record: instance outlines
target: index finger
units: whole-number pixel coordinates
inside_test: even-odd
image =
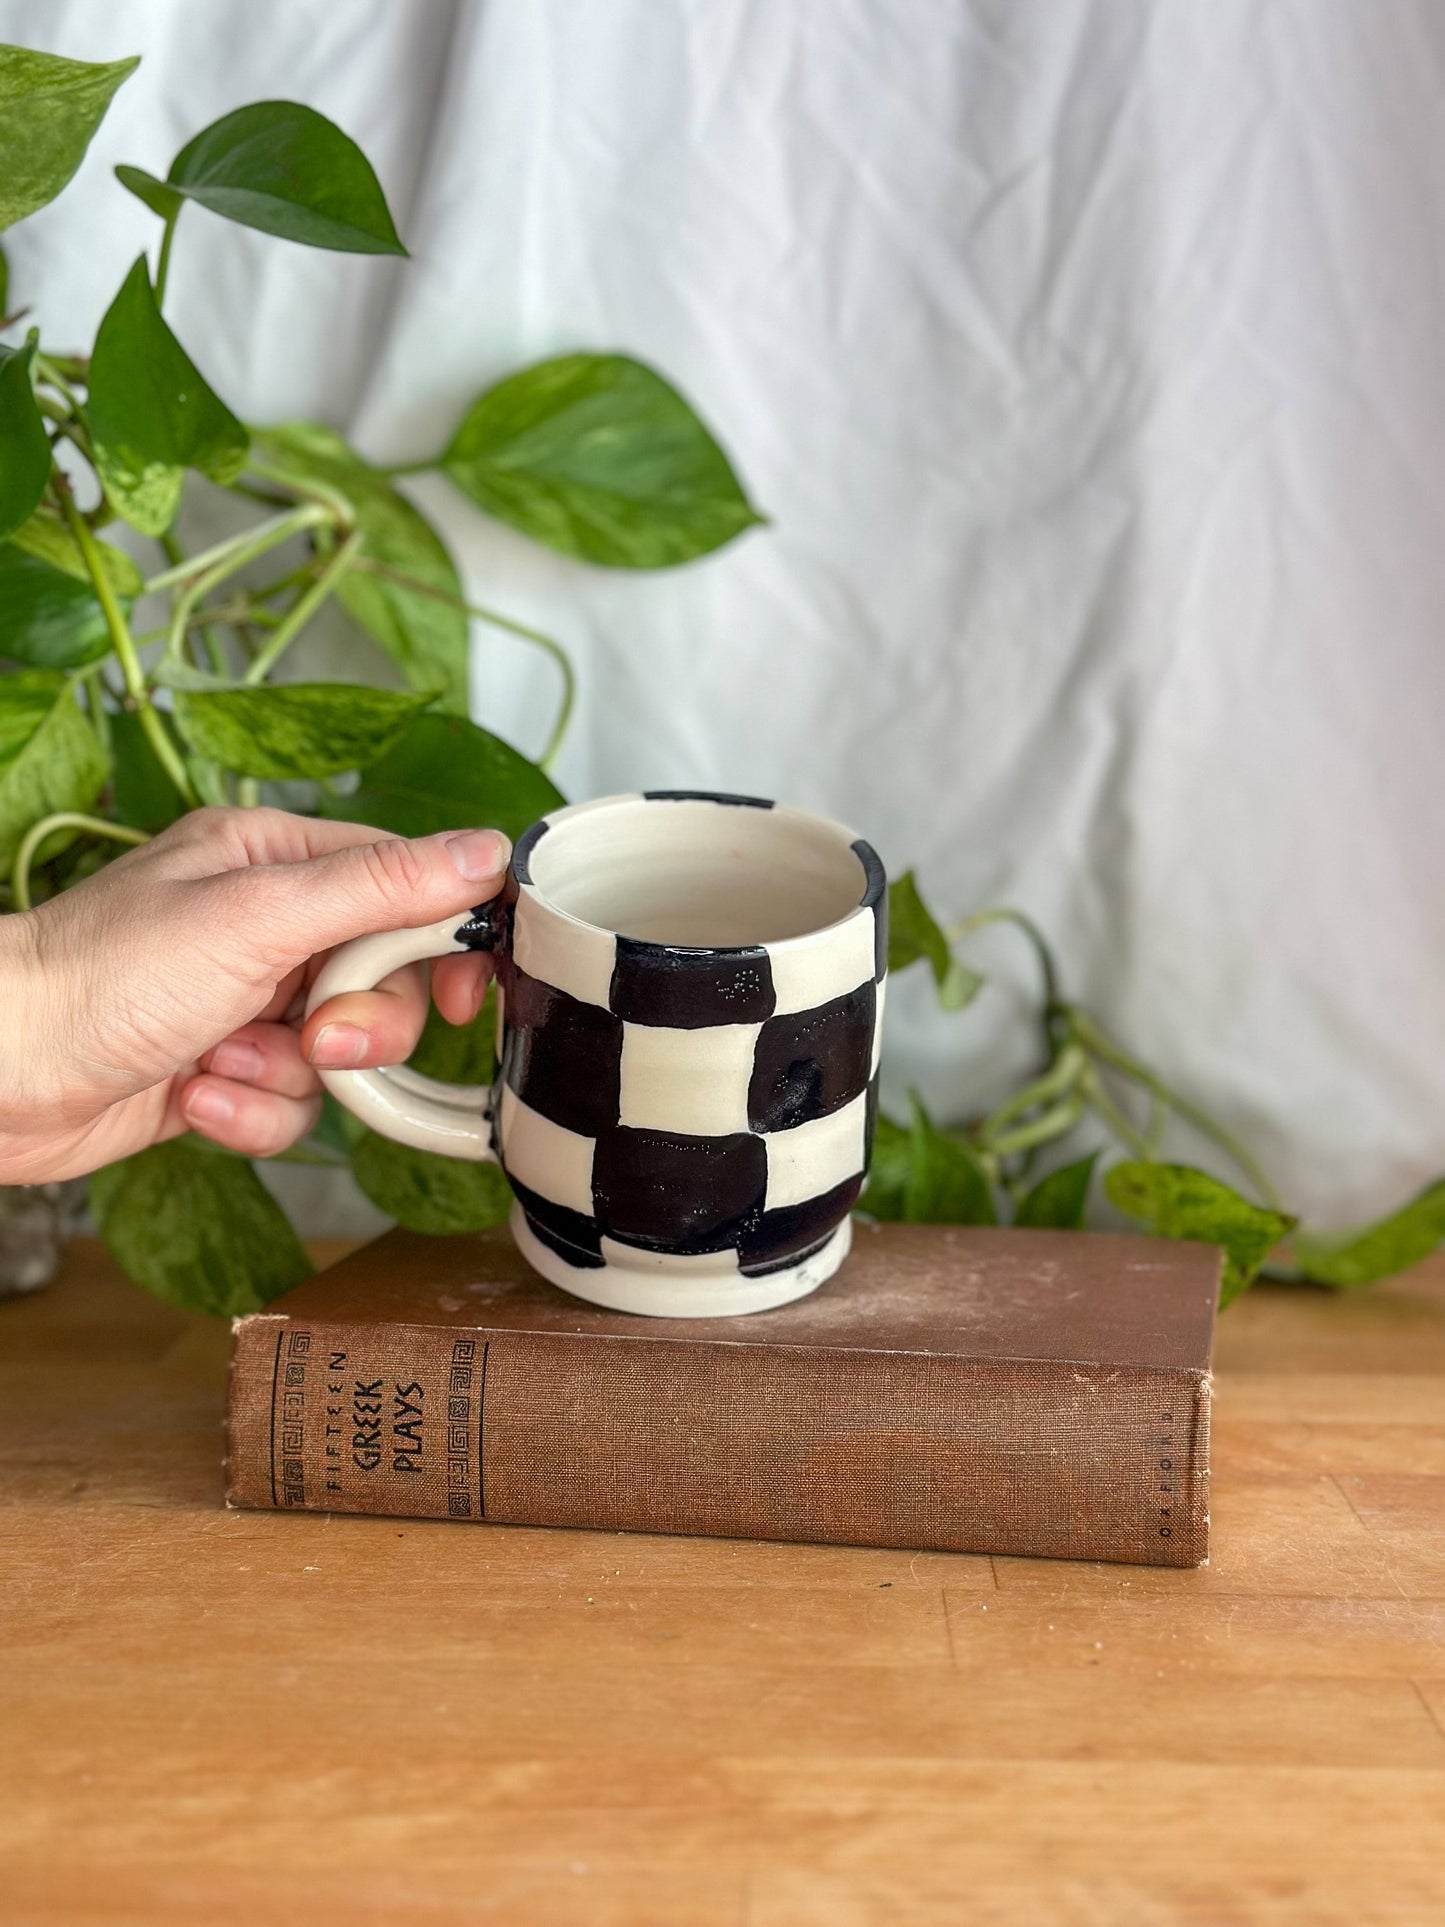
[[[187,814],[136,854],[151,864],[163,863],[168,877],[191,881],[236,869],[296,863],[361,845],[389,840],[393,834],[375,827],[347,821],[310,817],[262,806],[248,807],[211,807]]]

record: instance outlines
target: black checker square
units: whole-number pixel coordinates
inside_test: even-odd
[[[600,1247],[600,1232],[595,1220],[543,1197],[514,1178],[508,1179],[532,1230],[539,1240],[574,1266],[585,1269],[601,1268],[604,1263]]]
[[[746,1133],[693,1138],[620,1125],[599,1135],[594,1150],[592,1186],[596,1218],[601,1232],[619,1241],[652,1250],[687,1254],[713,1252],[735,1247],[761,1222],[767,1185],[767,1153],[762,1138]]]
[[[759,1276],[791,1266],[827,1242],[856,1201],[863,1188],[864,1174],[861,1170],[828,1191],[799,1203],[764,1212],[757,1225],[739,1240],[739,1268],[745,1276]]]
[[[763,1026],[756,1044],[748,1104],[750,1128],[759,1132],[779,1132],[832,1113],[863,1094],[869,1083],[877,996],[876,985],[869,980],[845,996],[810,1010],[771,1018]]]
[[[617,1122],[619,1103],[623,1024],[610,1011],[574,998],[558,988],[528,975],[509,962],[501,977],[505,1003],[505,1029],[501,1073],[514,1094],[551,1121],[581,1135],[594,1136]]]
[[[765,947],[672,947],[618,936],[609,1004],[616,1016],[638,1025],[697,1030],[721,1025],[761,1023],[773,1015],[776,1001],[769,958]]]

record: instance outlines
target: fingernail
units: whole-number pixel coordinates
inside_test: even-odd
[[[360,1065],[365,1061],[370,1045],[369,1037],[359,1026],[339,1022],[324,1025],[315,1037],[309,1052],[309,1061],[315,1065],[334,1068],[353,1067]]]
[[[189,1117],[202,1123],[212,1125],[222,1125],[234,1118],[236,1106],[230,1094],[217,1085],[198,1083],[187,1092],[184,1107]]]
[[[264,1070],[264,1058],[260,1049],[253,1044],[231,1040],[218,1045],[211,1053],[208,1068],[217,1075],[245,1082],[254,1081]]]
[[[448,853],[461,876],[469,881],[481,881],[501,874],[509,861],[512,847],[509,839],[496,830],[471,830],[447,838]]]

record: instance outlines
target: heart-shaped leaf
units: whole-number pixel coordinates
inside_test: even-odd
[[[159,312],[144,256],[138,258],[100,325],[90,366],[88,416],[101,480],[118,513],[140,532],[157,537],[168,529],[179,506],[185,468],[195,468],[221,484],[233,480],[244,464],[249,446],[247,430],[211,390]]]
[[[189,744],[202,756],[241,775],[277,780],[317,778],[367,766],[399,740],[431,698],[349,684],[319,683],[269,686],[214,692],[177,691],[173,702],[177,725]]]
[[[352,1153],[352,1170],[362,1190],[381,1210],[408,1228],[436,1235],[479,1231],[506,1221],[512,1196],[498,1166],[454,1159],[399,1144],[369,1131],[360,1138]]]
[[[1445,1179],[1430,1184],[1401,1209],[1380,1220],[1353,1231],[1331,1235],[1296,1233],[1292,1239],[1293,1258],[1309,1280],[1339,1288],[1353,1288],[1405,1270],[1429,1256],[1445,1238]]]
[[[95,65],[8,45],[0,47],[0,229],[7,228],[53,200],[74,175],[117,89],[139,64],[139,57]]]
[[[940,1006],[948,1010],[962,1009],[977,995],[985,980],[966,964],[952,956],[948,938],[922,898],[914,872],[910,870],[889,885],[889,945],[888,966],[891,973],[904,969],[921,958],[927,959],[937,984]]]
[[[1063,1166],[1049,1174],[1032,1187],[1017,1207],[1013,1221],[1016,1227],[1074,1229],[1083,1229],[1089,1192],[1094,1169],[1099,1155],[1097,1151],[1081,1159]]]
[[[969,1149],[957,1138],[936,1130],[917,1096],[910,1098],[912,1117],[909,1176],[905,1194],[903,1215],[906,1222],[992,1225],[998,1221],[989,1179]]]
[[[125,1273],[158,1297],[188,1310],[232,1318],[254,1311],[312,1274],[313,1268],[284,1212],[260,1181],[251,1164],[191,1137],[178,1137],[94,1173],[89,1184],[90,1205],[103,1241]]]
[[[8,868],[25,833],[42,818],[56,812],[89,810],[108,776],[109,763],[77,703],[68,679],[56,671],[28,668],[6,676],[0,684],[0,838],[0,870]]]
[[[38,667],[71,668],[101,659],[112,646],[104,615],[92,588],[85,562],[71,532],[55,517],[40,512],[15,531],[9,542],[0,545],[0,655]],[[106,575],[124,610],[142,592],[142,579],[130,558],[107,544],[96,542]]]
[[[342,494],[352,506],[362,538],[361,562],[373,561],[398,572],[417,587],[358,569],[347,570],[337,585],[336,596],[356,622],[386,650],[413,688],[440,692],[437,708],[464,716],[468,707],[468,620],[459,606],[463,590],[454,565],[441,537],[416,508],[330,429],[307,423],[292,423],[264,431],[256,440],[257,455],[269,466],[301,482],[321,480]]]
[[[1117,1164],[1107,1174],[1103,1184],[1108,1198],[1122,1211],[1147,1223],[1158,1235],[1222,1246],[1226,1258],[1219,1301],[1225,1307],[1252,1283],[1269,1252],[1295,1226],[1296,1218],[1256,1205],[1219,1180],[1190,1166],[1138,1161]]]
[[[9,536],[28,520],[40,501],[50,474],[51,450],[31,383],[30,370],[34,352],[33,341],[18,349],[0,346],[0,540]]]
[[[192,200],[227,219],[263,232],[319,248],[355,253],[405,255],[379,183],[363,152],[339,127],[311,108],[287,100],[252,103],[220,118],[195,136],[176,157],[163,184],[138,169],[117,170],[127,187],[166,218],[181,198]]]
[[[371,824],[405,836],[422,836],[449,829],[478,826],[497,827],[514,840],[536,819],[563,804],[563,797],[543,771],[494,735],[460,718],[427,714],[419,718],[387,753],[363,771],[359,790],[346,798],[326,800],[324,813]]]
[[[682,396],[648,366],[620,355],[574,354],[525,368],[482,395],[465,415],[440,463],[453,482],[486,512],[563,554],[614,567],[655,568],[686,562],[716,549],[762,519],[752,508],[721,448]]]

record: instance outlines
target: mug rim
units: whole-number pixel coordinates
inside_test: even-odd
[[[827,938],[865,915],[872,915],[886,897],[887,873],[872,845],[832,817],[795,805],[745,794],[688,789],[657,789],[619,793],[566,805],[545,814],[525,830],[515,844],[509,869],[517,890],[526,892],[538,909],[578,929],[613,939],[624,933],[580,917],[560,904],[534,881],[531,871],[531,855],[544,835],[560,822],[608,809],[645,802],[694,802],[778,812],[845,837],[863,872],[863,892],[857,904],[843,916],[790,937],[738,945],[665,943],[654,939],[628,938],[634,948],[660,954],[722,957],[754,955],[762,947],[771,952],[801,947]]]

